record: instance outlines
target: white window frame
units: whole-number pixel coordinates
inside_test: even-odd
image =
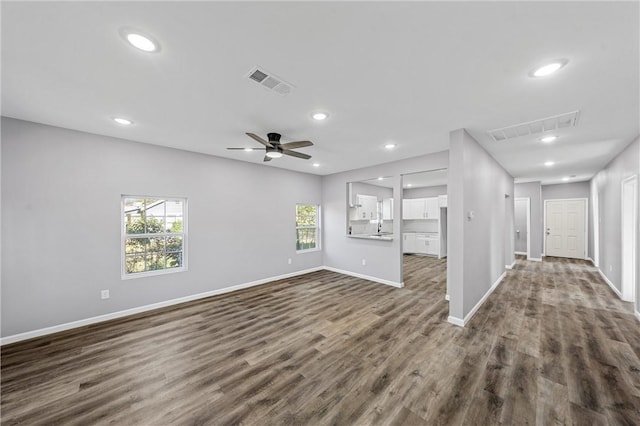
[[[188,271],[188,201],[186,197],[171,197],[143,195],[135,195],[121,194],[121,201],[120,215],[121,221],[121,243],[120,247],[121,255],[121,279],[124,280],[175,273]],[[168,201],[181,201],[183,204],[183,228],[182,233],[172,233],[168,232],[149,234],[132,234],[128,235],[126,232],[125,213],[125,200],[130,198],[149,199],[154,199]],[[133,235],[136,237],[171,236],[182,236],[182,266],[175,268],[162,269],[142,272],[130,273],[126,273],[126,242],[127,238]]]
[[[295,227],[296,235],[296,246],[297,244],[297,233],[298,229],[316,229],[316,248],[302,249],[303,250],[296,249],[296,254],[313,252],[321,250],[321,205],[314,203],[297,203],[296,206],[295,217],[294,217],[296,225]],[[297,226],[297,206],[316,206],[316,226]]]

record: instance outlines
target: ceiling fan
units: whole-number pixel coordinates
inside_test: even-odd
[[[311,159],[309,155],[294,151],[291,149],[306,147],[314,145],[311,141],[297,141],[281,144],[280,141],[281,135],[277,133],[267,133],[268,141],[252,133],[245,133],[250,137],[265,146],[266,154],[263,161],[270,161],[275,158],[280,158],[283,154],[303,159]],[[252,151],[256,149],[252,148],[226,148],[229,150],[239,150]]]

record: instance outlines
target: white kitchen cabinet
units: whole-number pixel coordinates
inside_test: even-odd
[[[403,219],[412,220],[430,219],[437,220],[440,216],[440,210],[438,201],[438,197],[428,197],[430,198],[403,199]]]
[[[426,203],[424,198],[420,198],[416,199],[403,199],[403,219],[413,220],[416,219],[425,219]]]
[[[404,233],[403,236],[403,253],[415,253],[416,251],[416,234],[414,233]]]
[[[357,194],[356,197],[356,207],[351,210],[350,219],[353,220],[377,220],[377,212],[378,202],[376,196],[369,195]]]
[[[382,206],[382,219],[385,220],[393,220],[393,198],[386,198],[388,199],[383,199]]]
[[[440,215],[440,209],[438,199],[438,197],[430,197],[425,199],[425,219],[439,219]]]
[[[403,233],[403,253],[423,254],[436,256],[440,257],[440,242],[438,234],[416,233]]]

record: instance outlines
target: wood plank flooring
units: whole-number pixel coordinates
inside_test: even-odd
[[[540,263],[518,259],[515,267],[464,329],[447,323],[448,304],[445,300],[446,260],[405,255],[405,288],[398,289],[327,271],[321,271],[237,292],[2,347],[1,357],[1,424],[231,425],[341,425],[640,424],[640,325],[631,312],[631,305],[621,302],[586,262],[557,258]]]

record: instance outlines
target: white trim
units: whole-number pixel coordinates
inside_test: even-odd
[[[169,300],[106,314],[39,329],[4,337],[0,339],[0,346],[20,341],[55,333],[101,322],[119,318],[156,309],[227,293],[260,285],[279,280],[318,271],[324,269],[322,266],[312,268],[267,278],[223,288]]]
[[[456,317],[450,316],[449,316],[447,320],[448,322],[452,324],[460,327],[464,327],[464,321]]]
[[[588,258],[584,259],[590,262],[591,262],[594,267],[598,267],[597,266],[595,262],[591,257],[586,257]]]
[[[635,313],[636,320],[637,318],[639,322],[640,320],[640,312],[636,310]]]
[[[534,258],[532,257],[527,260],[538,262],[542,262],[544,260],[541,258]]]
[[[522,255],[527,256],[527,253],[525,252],[514,251],[514,254],[517,255]]]
[[[463,320],[458,319],[460,318],[449,316],[447,321],[457,326],[463,327],[470,321],[473,316],[487,299],[503,280],[506,276],[506,270],[498,278],[491,287],[472,309],[470,311]]]
[[[323,269],[330,271],[363,279],[383,284],[392,286],[398,288],[404,288],[404,282],[400,282],[400,283],[371,276],[354,272],[349,271],[331,267],[327,266],[324,266]]]
[[[626,297],[622,300],[635,303],[637,297],[636,293],[637,279],[636,273],[637,267],[637,259],[636,248],[638,243],[637,239],[638,223],[638,182],[637,175],[633,175],[626,178],[621,181],[621,216],[621,257],[620,262],[621,272],[620,281],[622,292]],[[625,222],[625,201],[624,190],[626,184],[631,184],[633,189],[632,193],[632,215],[631,232],[625,232],[629,229],[623,229]],[[625,266],[626,264],[625,259],[628,255],[631,265],[631,285],[630,291],[625,279]],[[625,248],[625,237],[628,238],[630,236],[633,240],[631,244],[631,254],[626,253]]]
[[[449,301],[450,299],[450,295],[448,294],[445,295],[445,300]]]
[[[545,199],[543,205],[543,252],[542,256],[544,257],[546,252],[546,236],[547,208],[547,202],[550,201],[554,202],[557,201],[576,201],[580,200],[585,202],[584,207],[584,211],[585,215],[584,220],[584,253],[582,258],[578,258],[585,260],[587,259],[589,243],[588,240],[588,220],[589,218],[588,213],[589,198],[566,198],[564,199]]]
[[[530,259],[531,249],[531,206],[530,197],[519,197],[514,199],[514,218],[515,216],[515,202],[519,200],[526,200],[526,215],[527,237],[527,252],[525,253],[520,252],[516,252],[516,254],[522,254],[527,256],[527,259]]]
[[[601,270],[601,269],[598,268],[597,270],[600,275],[604,281],[605,281],[618,297],[622,300],[622,295],[621,293],[606,276]]]
[[[508,270],[512,270],[516,263],[516,260],[514,260],[511,265],[505,265],[505,268]]]

